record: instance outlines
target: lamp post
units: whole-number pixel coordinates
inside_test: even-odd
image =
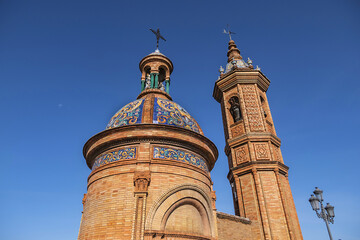
[[[323,191],[321,190],[317,187],[314,188],[316,189],[312,192],[316,195],[311,195],[309,201],[313,210],[315,211],[318,217],[323,219],[325,221],[328,232],[330,239],[331,240],[333,240],[330,230],[329,226],[329,222],[333,224],[335,215],[334,212],[334,206],[333,206],[328,203],[324,208],[323,203]]]

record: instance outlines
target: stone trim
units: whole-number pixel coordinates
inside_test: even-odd
[[[217,210],[216,214],[217,218],[221,219],[225,219],[237,222],[240,222],[246,224],[251,224],[251,220],[247,218],[233,215],[221,212],[218,212]]]

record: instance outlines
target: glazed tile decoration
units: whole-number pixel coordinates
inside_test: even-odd
[[[131,148],[126,148],[120,149],[116,151],[111,152],[104,154],[101,155],[96,158],[94,163],[92,167],[92,170],[94,170],[99,167],[106,164],[121,160],[135,159],[136,157],[136,147],[129,147]]]
[[[159,98],[155,98],[154,103],[153,123],[163,124],[176,126],[191,130],[200,133],[200,128],[196,121],[194,120],[186,110],[176,103],[171,101]]]
[[[111,119],[106,128],[107,129],[109,129],[121,126],[126,125],[138,124],[141,123],[142,111],[144,99],[139,99],[137,100],[132,102],[126,105],[117,112]]]
[[[183,162],[189,164],[193,165],[207,172],[209,171],[206,162],[201,158],[189,152],[184,151],[176,149],[161,147],[154,147],[153,150],[153,158],[155,159],[174,160]]]

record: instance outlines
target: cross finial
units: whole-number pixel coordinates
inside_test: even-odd
[[[224,34],[228,34],[231,42],[232,38],[231,40],[231,34],[237,34],[234,32],[230,31],[229,26],[229,24],[227,24],[227,31],[225,28],[223,31]]]
[[[149,29],[156,35],[157,43],[156,51],[159,51],[158,47],[159,49],[159,40],[160,38],[165,41],[167,40],[162,36],[161,37],[160,31],[158,28],[157,31],[156,31],[152,29]]]

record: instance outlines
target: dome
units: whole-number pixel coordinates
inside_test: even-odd
[[[162,98],[157,96],[152,98],[147,97],[141,98],[129,103],[123,107],[112,117],[107,126],[106,129],[110,129],[123,126],[130,125],[148,123],[156,124],[169,125],[187,129],[191,130],[198,133],[203,134],[203,133],[200,127],[193,117],[182,107],[176,103],[168,99]]]

